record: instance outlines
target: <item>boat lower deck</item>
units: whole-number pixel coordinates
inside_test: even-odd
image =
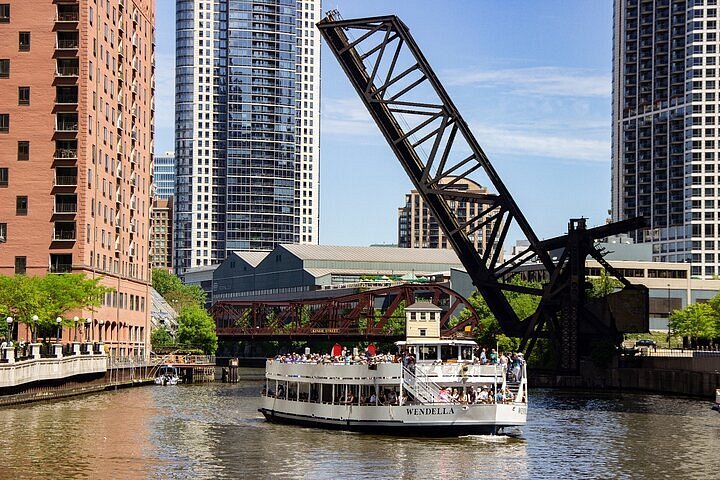
[[[424,436],[454,436],[468,434],[494,433],[505,427],[517,427],[526,424],[527,405],[523,403],[493,404],[466,404],[452,403],[389,405],[350,405],[328,404],[287,400],[264,396],[260,410],[268,421],[329,428],[380,433],[413,434]]]
[[[294,414],[261,408],[257,410],[263,414],[267,421],[273,423],[296,425],[300,426],[367,433],[382,435],[414,436],[421,437],[453,437],[465,435],[484,435],[504,433],[505,429],[516,425],[478,424],[459,424],[451,422],[439,423],[435,422],[426,424],[420,423],[406,423],[400,420],[363,420],[324,418],[310,415]]]

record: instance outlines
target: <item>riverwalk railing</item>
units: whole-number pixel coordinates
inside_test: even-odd
[[[106,361],[107,357],[101,344],[86,344],[74,343],[71,352],[63,351],[63,344],[50,344],[49,353],[42,353],[42,344],[34,343],[21,347],[3,347],[1,352],[0,369],[0,388],[13,387],[27,383],[39,381],[60,379],[79,375],[103,373],[107,370]]]
[[[702,350],[658,348],[646,347],[638,348],[638,353],[640,356],[659,357],[678,357],[691,358],[714,357],[720,358],[720,350]]]

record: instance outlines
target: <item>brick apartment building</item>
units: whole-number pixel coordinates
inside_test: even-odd
[[[154,105],[154,0],[0,0],[0,273],[34,275],[83,273],[92,278],[102,276],[102,283],[114,289],[95,311],[73,312],[84,322],[90,317],[90,327],[84,335],[97,340],[101,332],[113,356],[148,356],[150,309],[148,249],[151,200]],[[72,339],[74,329],[66,329],[65,340]]]

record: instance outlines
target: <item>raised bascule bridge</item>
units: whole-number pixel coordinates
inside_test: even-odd
[[[647,287],[632,284],[607,262],[594,243],[601,238],[647,227],[644,218],[636,218],[588,229],[584,219],[570,219],[566,235],[543,240],[539,239],[412,37],[406,25],[396,15],[342,20],[337,12],[331,12],[316,25],[393,152],[430,209],[486,303],[506,335],[521,338],[521,347],[528,355],[539,339],[549,339],[557,353],[557,370],[570,373],[578,371],[581,356],[588,356],[596,342],[620,342],[623,333],[647,332],[649,324]],[[587,279],[585,261],[591,256],[624,286],[618,291],[597,300],[586,297]],[[220,302],[214,308],[220,338],[243,338],[231,333],[233,325],[248,321],[241,316],[233,320],[228,302]],[[523,319],[512,309],[505,292],[517,292],[537,296],[540,301],[535,312]],[[531,264],[541,272],[542,288],[532,288],[514,284],[509,280]],[[479,195],[487,207],[476,215],[462,215],[449,207],[450,203],[477,200]],[[503,256],[503,245],[510,231],[527,240],[525,249],[508,257]],[[473,194],[457,187],[459,181],[471,178],[494,188],[495,194]],[[293,306],[295,314],[287,314],[277,328],[279,334],[293,324],[302,329],[303,304]],[[313,321],[313,329],[329,328],[338,317],[317,315]],[[474,236],[481,232],[486,236],[483,247],[477,250],[473,244]],[[331,311],[334,300],[328,298],[326,311]],[[453,332],[446,321],[444,334]]]

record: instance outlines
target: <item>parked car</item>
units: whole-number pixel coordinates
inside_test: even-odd
[[[635,347],[647,347],[656,348],[656,341],[655,341],[651,339],[640,339],[635,342]]]

